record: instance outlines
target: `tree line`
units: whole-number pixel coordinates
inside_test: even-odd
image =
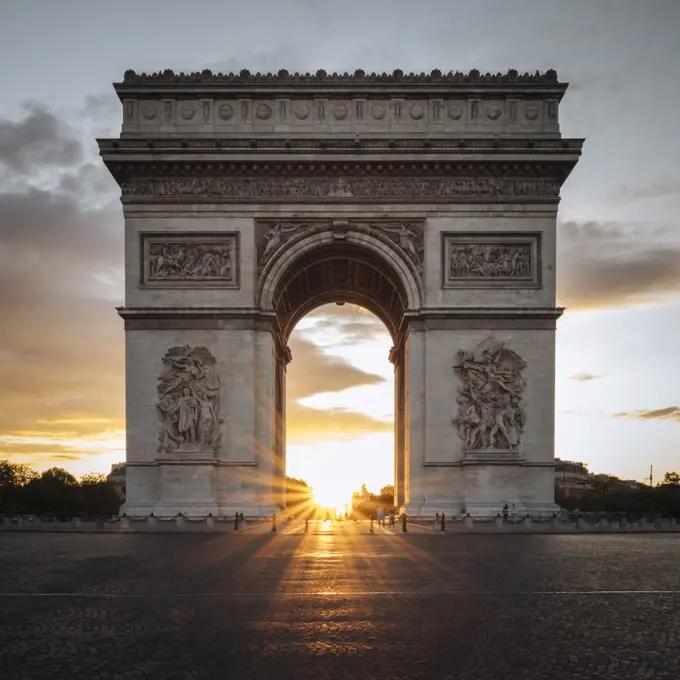
[[[99,473],[89,473],[78,479],[62,468],[54,467],[40,473],[23,464],[16,464],[5,460],[0,462],[0,514],[5,515],[31,514],[69,517],[109,517],[118,513],[121,501],[113,485],[109,483],[104,475]]]
[[[680,472],[667,472],[661,482],[654,486],[641,484],[637,487],[631,487],[614,476],[593,480],[590,489],[579,495],[565,495],[556,489],[556,503],[569,511],[626,513],[632,517],[653,516],[680,517]]]

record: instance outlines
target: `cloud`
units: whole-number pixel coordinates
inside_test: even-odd
[[[661,179],[640,187],[632,187],[626,184],[621,185],[610,197],[614,200],[640,200],[670,196],[676,196],[680,194],[680,181],[671,179]]]
[[[653,302],[665,293],[680,291],[680,244],[669,239],[669,232],[646,225],[638,226],[607,223],[570,221],[558,224],[558,241],[560,248],[558,255],[557,295],[559,304],[572,308],[587,308],[617,306]]]
[[[315,409],[293,402],[287,406],[287,439],[289,444],[302,444],[314,441],[321,442],[342,439],[355,439],[363,435],[379,432],[393,432],[393,422],[378,420],[368,415],[340,408],[323,409]]]
[[[391,432],[393,428],[391,421],[382,421],[362,413],[343,408],[316,409],[300,404],[300,400],[320,393],[339,392],[352,388],[383,383],[385,379],[381,376],[366,372],[352,365],[342,358],[330,354],[298,333],[293,335],[289,343],[293,357],[287,381],[287,436],[289,443],[296,444],[333,439],[353,439],[365,434],[377,432]]]
[[[291,337],[289,344],[293,358],[293,364],[289,370],[289,376],[287,382],[287,392],[289,401],[297,401],[320,393],[331,392],[337,392],[359,386],[380,384],[385,381],[383,377],[363,371],[353,366],[342,358],[328,354],[312,342],[301,337],[297,334]],[[293,365],[298,362],[299,370]]]
[[[32,102],[22,105],[28,115],[21,121],[0,120],[0,163],[12,172],[26,175],[37,169],[43,169],[47,167],[74,166],[83,160],[83,146],[75,131],[46,107],[40,104]]]
[[[580,372],[570,376],[570,379],[579,382],[585,382],[598,379],[604,377],[599,374],[593,374],[584,372]]]
[[[312,321],[313,325],[306,332],[313,334],[319,331],[334,333],[339,343],[354,343],[373,340],[387,336],[388,332],[385,326],[375,315],[361,307],[351,304],[342,305],[325,305],[307,316],[308,321]]]
[[[639,410],[627,412],[618,412],[613,414],[614,417],[621,418],[628,418],[642,420],[668,420],[676,422],[680,422],[680,407],[676,406],[670,406],[665,408],[650,410]]]
[[[106,178],[105,170],[81,158],[80,144],[73,136],[73,131],[45,107],[31,105],[24,120],[14,123],[0,120],[2,162],[20,175],[20,184],[0,194],[0,319],[0,416],[3,436],[14,434],[29,440],[40,433],[72,437],[87,437],[123,427],[124,396],[123,324],[114,311],[123,294],[123,223],[113,181]],[[34,187],[34,180],[47,170],[56,178],[52,190]],[[20,452],[20,442],[15,441],[7,445]],[[52,447],[40,444],[45,454]]]

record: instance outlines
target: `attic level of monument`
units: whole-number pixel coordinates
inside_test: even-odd
[[[558,82],[556,72],[521,74],[511,71],[506,74],[455,73],[405,74],[398,70],[391,74],[328,74],[324,71],[300,75],[281,71],[277,74],[214,74],[209,71],[187,75],[168,71],[151,75],[128,72],[123,81],[114,85],[123,106],[123,125],[121,138],[201,137],[232,138],[283,137],[291,139],[303,137],[363,138],[472,137],[510,137],[559,138],[558,108],[568,84]]]

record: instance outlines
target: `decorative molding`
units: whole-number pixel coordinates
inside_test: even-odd
[[[339,223],[329,219],[308,221],[294,220],[257,220],[255,229],[256,233],[257,271],[260,282],[257,301],[261,301],[264,283],[274,263],[287,250],[303,239],[325,232],[332,232],[335,238],[344,240],[350,231],[366,234],[380,241],[397,254],[404,262],[415,279],[420,299],[424,300],[423,278],[424,256],[424,221],[384,220],[350,220]]]
[[[539,232],[499,233],[442,233],[442,288],[517,288],[524,289],[541,287],[541,236]]]
[[[527,364],[524,360],[493,337],[489,337],[471,351],[459,350],[457,364],[452,368],[461,382],[457,399],[458,413],[451,421],[457,426],[465,451],[477,455],[482,454],[486,457],[496,457],[505,453],[518,452],[525,423],[525,414],[522,402],[525,384],[522,373]]]
[[[356,139],[327,136],[320,138],[295,138],[291,139],[252,136],[246,138],[182,138],[174,137],[154,139],[151,145],[146,138],[99,139],[99,147],[104,153],[130,154],[169,152],[182,155],[200,153],[231,154],[236,153],[250,155],[273,151],[289,154],[327,153],[364,154],[372,152],[395,155],[400,154],[475,154],[484,151],[495,154],[531,154],[534,158],[538,152],[566,155],[580,152],[585,141],[581,139],[535,139],[519,136],[492,139],[486,138],[460,138],[449,136],[438,138],[405,138],[397,136],[391,139],[377,138],[361,139],[358,147]]]
[[[506,176],[502,177],[470,177],[466,178],[434,177],[303,177],[299,178],[261,177],[149,178],[133,178],[120,184],[124,202],[168,201],[212,202],[225,203],[272,202],[321,203],[406,202],[445,203],[472,199],[482,201],[540,200],[554,202],[558,200],[561,181],[556,178],[530,178]]]
[[[150,288],[239,288],[239,232],[224,232],[159,234],[155,232],[145,232],[140,235],[141,270],[140,275],[140,286]]]
[[[125,330],[184,330],[188,329],[201,330],[254,330],[270,332],[275,329],[277,322],[275,313],[265,313],[256,308],[210,307],[177,307],[121,307],[117,308],[118,315],[124,320]]]
[[[544,72],[522,73],[512,69],[504,73],[481,73],[478,69],[473,69],[466,73],[458,71],[443,72],[437,69],[427,73],[405,73],[398,68],[391,73],[367,73],[359,68],[353,73],[328,73],[324,70],[318,70],[314,73],[290,73],[283,68],[276,73],[253,73],[245,69],[237,73],[215,73],[207,69],[200,72],[180,73],[167,69],[161,72],[148,73],[138,73],[133,70],[127,70],[124,74],[123,85],[159,85],[176,84],[195,85],[276,86],[314,86],[395,85],[432,85],[443,84],[506,85],[523,84],[560,85],[556,70],[550,69]]]
[[[163,371],[159,378],[157,410],[160,422],[158,453],[203,458],[213,457],[222,447],[221,427],[224,422],[220,415],[220,378],[215,372],[216,359],[205,347],[184,345],[170,348],[163,358]]]

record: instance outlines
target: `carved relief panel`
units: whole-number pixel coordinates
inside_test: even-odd
[[[299,202],[331,203],[384,202],[419,202],[448,203],[452,201],[470,199],[553,199],[559,196],[559,181],[554,178],[492,177],[365,177],[341,176],[337,177],[234,177],[136,178],[121,182],[122,197],[126,201],[140,199],[169,200],[176,198],[225,202],[279,202],[283,199]]]
[[[490,336],[471,351],[459,350],[457,364],[452,368],[460,381],[457,398],[458,410],[452,421],[457,428],[465,452],[517,452],[521,445],[521,439],[525,424],[525,414],[523,399],[526,383],[522,375],[526,362],[514,352],[506,348],[502,342]]]
[[[183,454],[215,457],[222,445],[221,427],[225,419],[221,416],[220,393],[220,377],[215,373],[216,359],[204,346],[185,346],[171,347],[163,358],[163,369],[158,379],[158,402],[156,406],[160,425],[158,452],[162,454]]]
[[[540,252],[541,244],[540,233],[521,234],[494,233],[481,235],[477,233],[444,233],[442,237],[442,288],[541,288]]]
[[[141,262],[140,285],[149,288],[239,288],[239,236],[238,232],[218,233],[193,233],[187,234],[167,234],[145,233],[141,234]]]

